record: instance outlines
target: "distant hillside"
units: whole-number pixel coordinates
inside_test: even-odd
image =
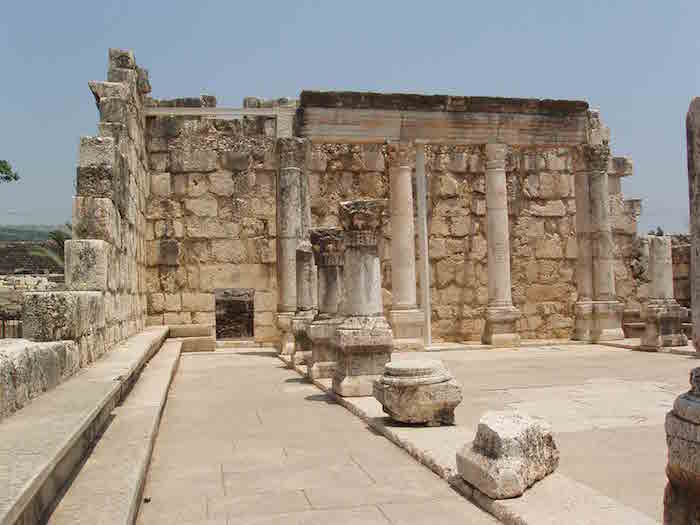
[[[61,229],[61,226],[55,225],[0,225],[0,241],[40,241],[47,240],[49,232],[54,230]]]

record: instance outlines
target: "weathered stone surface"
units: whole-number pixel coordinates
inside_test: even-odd
[[[42,343],[33,342],[23,339],[6,339],[0,341],[0,419],[20,409],[36,396],[56,386],[61,382],[74,374],[80,368],[80,359],[78,346],[72,341],[58,341]]]
[[[524,414],[511,411],[488,412],[481,418],[474,441],[466,444],[462,450],[457,453],[457,467],[462,478],[489,497],[495,499],[518,497],[528,488],[554,471],[558,467],[559,455],[550,426],[541,420],[532,418]]]
[[[672,410],[667,414],[665,426],[668,451],[666,472],[668,480],[664,495],[664,525],[697,525],[700,521],[700,371],[700,367],[690,371],[690,390],[676,399]]]
[[[407,423],[421,423],[433,426],[444,424],[454,424],[454,410],[462,399],[461,387],[440,361],[426,360],[404,360],[386,363],[383,375],[373,384],[373,395],[382,405],[384,411],[394,420]]]
[[[112,252],[110,243],[100,240],[69,240],[65,241],[65,277],[66,287],[71,290],[90,291],[106,291],[108,286],[109,268]]]

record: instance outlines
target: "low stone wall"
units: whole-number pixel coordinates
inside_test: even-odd
[[[23,293],[31,291],[47,291],[60,290],[63,286],[64,277],[62,272],[61,274],[45,275],[0,275],[0,319],[19,319],[21,315],[23,297]]]
[[[78,346],[74,341],[59,341],[39,343],[21,339],[6,339],[0,341],[0,420],[20,409],[36,396],[54,387],[72,375],[80,368],[80,362]]]

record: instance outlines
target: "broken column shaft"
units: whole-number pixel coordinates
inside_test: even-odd
[[[318,272],[318,291],[319,311],[317,315],[308,327],[308,335],[311,342],[311,355],[307,362],[308,376],[314,379],[332,377],[336,366],[336,350],[331,341],[337,328],[343,320],[341,308],[343,293],[343,231],[339,228],[318,228],[310,231],[310,237]]]
[[[337,365],[333,378],[333,391],[342,396],[371,396],[373,383],[383,372],[384,365],[390,360],[393,347],[393,336],[392,331],[383,314],[380,263],[377,248],[377,242],[386,206],[386,200],[359,200],[340,203],[339,213],[345,236],[344,275],[345,301],[343,310],[346,317],[335,333],[333,340],[337,353]]]

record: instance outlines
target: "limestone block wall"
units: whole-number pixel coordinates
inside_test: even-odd
[[[574,320],[573,305],[577,299],[575,272],[577,252],[575,224],[576,211],[572,165],[573,148],[549,146],[509,146],[506,165],[510,227],[513,301],[523,314],[518,327],[523,338],[570,337]],[[487,304],[487,247],[485,183],[485,153],[483,145],[428,145],[426,152],[426,173],[428,177],[428,217],[433,337],[449,340],[479,340],[484,327],[484,308]],[[337,211],[339,201],[360,198],[387,198],[389,190],[388,170],[384,146],[377,144],[368,145],[328,143],[313,145],[310,169],[311,208],[314,226],[339,226]],[[616,245],[618,296],[622,302],[635,304],[637,285],[630,267],[634,254],[632,247],[636,234],[636,219],[639,213],[638,203],[623,200],[618,184],[613,183],[614,192],[610,198]],[[385,312],[391,307],[391,220],[387,218],[379,248],[382,266]],[[614,163],[629,169],[624,160],[614,159]]]
[[[276,162],[274,158],[274,120],[264,117],[239,120],[224,120],[191,116],[148,117],[148,140],[151,191],[146,214],[148,305],[148,323],[153,324],[215,324],[215,290],[230,288],[254,289],[254,336],[257,341],[270,341],[278,338],[273,318],[276,307]],[[174,101],[152,101],[161,108],[185,103]],[[210,99],[199,104],[211,105],[216,103]],[[188,99],[190,105],[196,105],[196,99]]]
[[[65,291],[25,293],[23,317],[24,336],[37,341],[72,340],[79,345],[81,366],[88,364],[122,340],[145,327],[146,307],[146,264],[145,213],[150,187],[147,168],[148,154],[145,145],[145,118],[143,112],[145,96],[150,90],[147,71],[137,66],[133,52],[110,48],[107,81],[89,83],[100,114],[97,136],[81,137],[75,196],[73,200],[72,239],[65,243]]]

